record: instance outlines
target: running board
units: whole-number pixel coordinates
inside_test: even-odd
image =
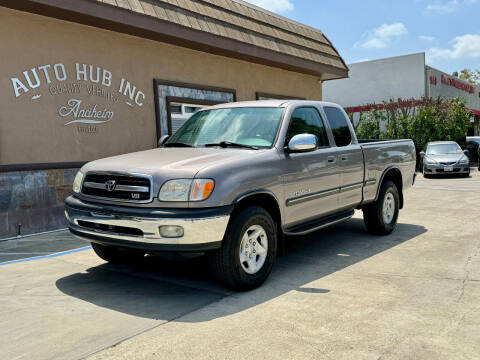
[[[342,212],[317,219],[298,225],[292,227],[284,230],[284,234],[287,235],[296,236],[305,235],[332,225],[349,219],[353,216],[355,211],[351,209],[351,211]]]

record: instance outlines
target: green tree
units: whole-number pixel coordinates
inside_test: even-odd
[[[372,109],[367,112],[360,112],[359,119],[356,125],[356,133],[358,138],[363,139],[380,139],[384,137],[382,130],[382,125],[386,120],[384,112],[380,110],[374,105],[370,105],[366,107]]]
[[[412,99],[406,100],[401,99],[384,102],[382,109],[374,105],[368,107],[372,110],[360,114],[360,120],[354,125],[359,139],[393,139],[410,138],[414,141],[417,152],[422,150],[429,141],[449,140],[457,141],[461,146],[465,146],[465,137],[469,126],[469,122],[472,115],[465,107],[465,100],[459,99],[448,100],[439,97],[435,99],[429,98],[424,98],[420,101]]]
[[[457,76],[461,79],[465,80],[471,84],[480,86],[480,71],[478,68],[477,70],[464,69],[460,72],[459,76],[457,71]]]

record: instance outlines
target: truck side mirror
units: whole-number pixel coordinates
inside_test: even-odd
[[[420,151],[419,153],[420,157],[424,157],[425,156],[425,152],[424,151]]]
[[[317,143],[317,136],[310,134],[299,134],[294,136],[293,136],[288,145],[287,150],[292,153],[310,152],[316,150],[318,146]]]
[[[469,157],[470,155],[470,151],[466,149],[462,151],[464,152],[463,153],[467,156]]]
[[[164,143],[169,139],[170,135],[162,135],[158,141],[158,147],[163,147]]]

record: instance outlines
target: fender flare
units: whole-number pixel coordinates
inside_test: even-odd
[[[402,188],[403,186],[403,175],[399,167],[395,165],[391,165],[384,170],[379,180],[378,185],[376,192],[375,200],[373,201],[377,201],[379,196],[381,186],[387,173],[391,171],[392,170],[396,170],[400,173]],[[400,200],[399,208],[402,209],[403,207],[404,202],[403,195],[403,190],[398,188],[399,192]]]

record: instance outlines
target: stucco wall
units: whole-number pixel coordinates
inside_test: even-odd
[[[405,99],[414,98],[418,99],[425,95],[425,53],[414,54],[371,61],[361,62],[347,65],[350,69],[349,78],[323,82],[323,96],[325,101],[330,101],[335,102],[345,107],[356,106],[360,106],[370,104],[379,104],[383,101],[401,98]]]
[[[465,81],[456,78],[451,75],[430,67],[427,67],[427,96],[434,98],[440,97],[448,99],[452,99],[457,97],[465,99],[467,108],[476,110],[480,110],[480,86],[472,86]],[[450,85],[442,83],[442,74],[447,79],[453,79],[465,85],[472,87],[472,92],[466,91]],[[430,82],[430,76],[433,76],[435,80]]]
[[[154,78],[236,89],[237,100],[254,100],[256,91],[321,100],[321,85],[316,77],[236,60],[99,29],[8,9],[0,7],[0,53],[2,58],[0,76],[0,165],[15,164],[84,161],[155,147],[156,133],[153,82]],[[92,123],[91,120],[99,121],[111,120],[103,123]],[[129,91],[125,91],[126,81],[130,84]],[[71,122],[76,120],[86,120],[90,122]],[[100,77],[97,83],[97,66]],[[90,79],[90,66],[93,71]]]

